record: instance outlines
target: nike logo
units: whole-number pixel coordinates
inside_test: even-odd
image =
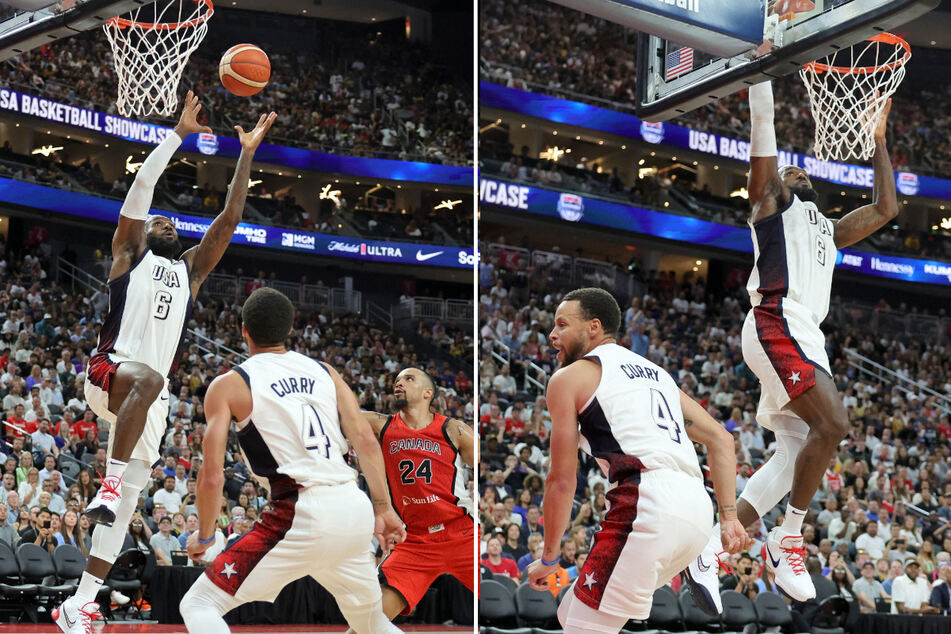
[[[417,251],[416,256],[416,261],[425,261],[431,259],[440,255],[444,253],[444,251],[440,251],[427,254],[422,253],[421,251]]]
[[[767,543],[766,548],[766,550],[773,567],[776,568],[781,563],[781,559],[779,558],[773,558],[771,551]]]
[[[170,400],[169,399],[169,397],[161,397],[161,400],[166,401]]]
[[[68,627],[69,628],[73,628],[71,627],[75,624],[76,620],[72,620],[68,617],[68,613],[64,610],[63,612],[64,620],[65,620]]]
[[[702,560],[702,556],[699,556],[697,560],[697,564],[700,571],[702,572],[706,572],[711,567],[708,565],[704,565]]]

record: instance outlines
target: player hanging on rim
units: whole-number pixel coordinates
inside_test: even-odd
[[[543,509],[545,524],[543,556],[527,567],[531,585],[539,590],[548,590],[546,578],[557,570],[562,540],[567,531],[576,490],[579,448],[594,457],[612,485],[607,495],[610,506],[577,579],[559,607],[558,616],[566,634],[618,633],[629,619],[646,620],[650,614],[653,595],[702,550],[708,537],[712,507],[704,484],[693,441],[707,446],[711,474],[724,523],[723,548],[735,553],[752,543],[735,517],[736,467],[732,436],[695,401],[679,390],[673,378],[662,368],[615,342],[622,314],[614,296],[600,288],[583,288],[567,293],[555,312],[555,322],[549,338],[562,365],[551,377],[545,392],[552,422],[550,438],[551,467],[546,479]]]
[[[398,411],[391,416],[373,412],[364,413],[376,433],[382,447],[387,478],[394,506],[406,525],[407,539],[391,551],[378,568],[383,591],[383,609],[388,618],[411,613],[435,579],[442,574],[451,574],[472,591],[474,575],[472,501],[463,476],[463,464],[473,467],[474,445],[472,428],[462,422],[430,411],[437,387],[429,374],[417,368],[406,368],[399,373],[394,383],[395,407]]]
[[[154,189],[172,155],[189,134],[212,131],[198,124],[199,99],[189,90],[178,125],[144,160],[123,204],[112,243],[113,261],[109,276],[110,306],[99,336],[96,354],[90,359],[85,386],[86,400],[97,415],[110,421],[109,460],[100,490],[86,509],[87,517],[101,525],[95,530],[89,559],[75,595],[51,613],[59,628],[68,634],[89,634],[92,620],[99,617],[96,595],[120,551],[140,491],[148,484],[152,466],[160,459],[159,447],[167,426],[168,406],[168,380],[184,337],[187,320],[201,285],[222,257],[243,214],[251,166],[256,149],[277,115],[263,115],[250,133],[236,126],[242,149],[223,211],[214,219],[199,244],[183,253],[174,222],[165,216],[148,216]]]
[[[257,477],[266,480],[273,509],[261,515],[261,521],[219,555],[183,598],[180,611],[191,634],[225,634],[230,631],[222,616],[247,601],[274,601],[284,585],[309,574],[332,594],[349,625],[359,634],[380,634],[401,632],[383,614],[371,543],[374,533],[386,548],[402,541],[406,533],[387,492],[384,462],[372,428],[363,417],[352,391],[331,366],[284,348],[293,324],[295,309],[289,299],[274,289],[260,288],[245,301],[242,311],[242,336],[250,348],[250,358],[210,384],[204,402],[208,424],[204,440],[204,461],[199,473],[196,503],[200,528],[189,537],[186,549],[196,561],[213,541],[224,481],[223,464],[232,418],[236,421],[238,439],[247,463]],[[349,439],[358,454],[373,504],[356,485],[356,471],[345,462]]]
[[[834,220],[825,218],[816,208],[817,195],[805,170],[794,166],[778,168],[771,83],[765,82],[750,87],[751,147],[749,186],[751,213],[749,221],[754,245],[754,267],[747,286],[753,308],[747,314],[741,335],[744,360],[760,380],[761,392],[756,421],[776,434],[777,452],[750,478],[737,503],[738,520],[748,527],[790,494],[783,524],[771,530],[762,550],[763,564],[774,573],[777,586],[795,600],[802,601],[815,597],[815,589],[806,568],[801,529],[804,515],[839,444],[850,428],[847,414],[832,377],[820,324],[827,314],[837,250],[865,239],[898,215],[894,176],[886,145],[887,116],[892,104],[889,100],[875,129],[874,179],[873,202]],[[685,571],[700,606],[710,613],[722,611],[717,575],[718,545],[718,524],[705,551]]]

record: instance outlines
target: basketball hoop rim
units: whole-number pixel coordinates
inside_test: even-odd
[[[113,17],[106,21],[106,25],[122,29],[135,27],[145,30],[165,30],[169,31],[183,28],[196,27],[205,22],[213,15],[214,11],[212,0],[195,0],[196,4],[203,4],[209,9],[205,13],[194,19],[183,22],[167,23],[152,23],[140,22],[119,17]]]
[[[842,74],[872,74],[887,70],[893,70],[902,66],[911,58],[911,47],[904,39],[891,33],[884,32],[867,39],[866,42],[878,42],[884,44],[891,44],[905,49],[904,57],[889,64],[873,66],[847,67],[835,66],[814,62],[806,64],[803,68],[808,71],[812,71],[818,74],[826,72],[832,72]]]

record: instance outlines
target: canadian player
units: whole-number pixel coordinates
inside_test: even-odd
[[[199,244],[183,253],[174,221],[164,216],[148,216],[154,189],[169,160],[188,134],[211,130],[198,124],[199,99],[189,90],[179,122],[174,129],[143,162],[121,208],[112,244],[113,261],[109,276],[110,306],[99,336],[97,350],[86,369],[85,396],[93,412],[111,423],[108,447],[109,459],[101,488],[86,510],[87,517],[100,525],[94,532],[90,556],[76,593],[51,613],[61,630],[69,634],[89,634],[92,620],[99,617],[96,595],[120,550],[140,492],[148,484],[152,466],[160,459],[159,450],[168,415],[168,380],[185,334],[185,325],[201,285],[222,257],[243,214],[253,154],[277,115],[263,115],[250,133],[236,126],[242,149],[223,211],[214,219]]]
[[[388,483],[394,507],[406,526],[407,539],[393,548],[380,565],[379,575],[383,593],[383,609],[388,618],[410,614],[433,582],[442,574],[451,574],[472,591],[474,584],[474,533],[473,504],[463,476],[464,465],[472,466],[474,459],[473,431],[467,424],[431,411],[431,405],[437,389],[432,377],[418,368],[406,368],[399,373],[394,384],[395,408],[399,411],[391,416],[373,412],[363,412],[379,438],[383,453]]]
[[[558,569],[562,540],[568,528],[576,489],[579,447],[595,458],[610,482],[609,509],[573,587],[559,606],[558,616],[566,634],[618,633],[629,619],[647,620],[655,590],[669,581],[700,553],[709,537],[712,506],[703,481],[693,441],[705,444],[722,522],[722,548],[734,553],[752,543],[735,516],[735,459],[732,436],[697,403],[680,390],[671,376],[662,368],[615,342],[622,312],[612,295],[599,288],[582,288],[566,294],[557,309],[550,340],[562,365],[549,380],[546,396],[552,422],[550,438],[551,467],[546,479],[543,512],[545,526],[543,556],[528,566],[529,580],[535,589],[548,590],[547,577]]]
[[[738,518],[748,527],[790,494],[783,523],[771,530],[762,550],[764,566],[775,575],[776,585],[794,600],[803,601],[815,597],[815,588],[805,566],[801,526],[809,503],[820,484],[826,468],[849,429],[848,417],[831,374],[821,323],[827,315],[837,250],[865,239],[898,215],[894,176],[886,145],[887,116],[892,103],[889,99],[874,132],[874,201],[835,220],[822,216],[815,203],[818,197],[805,170],[792,166],[778,167],[774,122],[774,102],[769,81],[750,87],[751,147],[749,186],[751,213],[749,221],[754,247],[754,267],[747,286],[752,306],[742,328],[743,359],[760,380],[761,392],[756,421],[776,434],[776,453],[751,477],[737,503]],[[701,557],[688,567],[687,576],[702,587],[709,601],[697,603],[710,613],[721,611],[717,573],[718,549],[716,529]]]
[[[399,543],[405,536],[403,525],[391,506],[380,447],[352,392],[332,367],[285,348],[296,311],[289,299],[275,289],[261,288],[253,292],[242,308],[242,335],[250,349],[250,358],[211,383],[204,399],[207,424],[203,445],[204,460],[198,476],[196,499],[200,527],[188,538],[187,551],[197,561],[213,541],[224,481],[224,461],[231,421],[236,421],[238,440],[253,474],[267,485],[273,510],[264,513],[252,529],[218,555],[181,601],[181,611],[189,633],[224,634],[230,631],[222,616],[247,601],[273,601],[288,582],[310,575],[334,596],[349,625],[359,634],[401,632],[382,613],[380,588],[376,578],[372,539],[375,533],[382,544]],[[357,453],[373,502],[357,487],[355,470],[347,464],[348,439]]]

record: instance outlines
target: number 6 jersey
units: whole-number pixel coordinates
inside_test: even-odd
[[[471,513],[472,504],[463,473],[463,461],[457,449],[450,440],[446,428],[450,421],[444,415],[434,414],[432,422],[425,428],[418,430],[409,428],[398,413],[390,417],[380,432],[380,439],[393,506],[406,525],[409,534],[430,534],[442,531],[448,523]]]
[[[346,463],[347,441],[340,427],[335,386],[328,370],[319,362],[296,352],[289,351],[282,353],[260,353],[254,355],[233,369],[248,383],[252,397],[252,410],[248,419],[236,423],[238,439],[250,469],[258,478],[266,480],[273,499],[279,499],[296,489],[319,485],[341,484],[355,480],[357,472]]]
[[[677,470],[698,478],[702,477],[695,449],[684,428],[679,389],[673,379],[664,369],[626,348],[613,343],[599,345],[583,357],[600,363],[601,378],[597,388],[578,416],[581,449],[595,458],[611,482],[620,482],[642,470],[665,468]]]

